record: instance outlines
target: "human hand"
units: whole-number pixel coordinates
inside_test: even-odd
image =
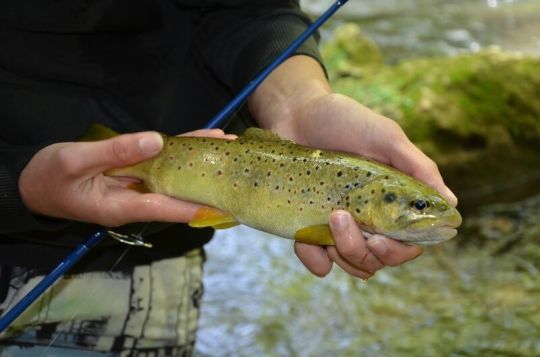
[[[250,99],[250,110],[262,125],[303,145],[358,154],[392,166],[434,187],[453,204],[457,204],[457,199],[444,183],[436,164],[411,143],[399,125],[390,119],[376,113],[350,98],[332,92],[318,63],[309,57],[297,56],[288,60],[269,77]],[[323,276],[329,273],[334,262],[350,274],[365,279],[386,265],[399,265],[420,255],[423,251],[420,247],[406,245],[379,235],[374,235],[366,239],[350,215],[342,210],[332,214],[329,220],[336,246],[327,248],[299,243],[295,243],[295,252],[308,269],[317,276]]]
[[[22,172],[19,181],[19,188],[24,204],[32,213],[52,217],[99,224],[108,227],[113,227],[134,222],[152,221],[175,222],[189,222],[201,206],[190,202],[185,202],[163,195],[151,193],[141,193],[128,188],[133,180],[105,176],[103,172],[110,169],[131,165],[157,155],[162,150],[163,140],[155,131],[121,135],[107,140],[92,142],[70,142],[53,144],[44,148],[33,157]],[[220,130],[199,130],[183,135],[234,138],[234,136],[226,135]]]

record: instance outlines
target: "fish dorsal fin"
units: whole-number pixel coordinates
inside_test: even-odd
[[[79,139],[79,141],[96,141],[108,139],[119,135],[118,133],[111,129],[103,125],[95,123],[92,123],[89,127],[86,133],[82,135]]]
[[[277,134],[271,131],[261,128],[251,127],[246,130],[240,137],[241,139],[248,140],[264,141],[281,142],[292,142],[292,141],[281,137]]]

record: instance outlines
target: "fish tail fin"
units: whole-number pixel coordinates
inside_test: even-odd
[[[108,139],[120,135],[117,132],[101,124],[92,123],[89,127],[86,133],[79,137],[79,141],[95,141]]]

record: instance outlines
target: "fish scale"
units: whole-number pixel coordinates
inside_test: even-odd
[[[388,166],[354,155],[304,147],[263,129],[251,128],[236,140],[193,137],[164,137],[164,148],[158,156],[133,166],[112,170],[108,174],[114,176],[130,176],[140,179],[149,191],[203,204],[219,210],[205,210],[192,222],[194,226],[228,227],[238,223],[281,236],[315,244],[334,244],[328,225],[329,215],[333,210],[342,209],[349,211],[363,230],[372,233],[380,233],[401,241],[422,245],[434,244],[452,238],[461,222],[459,212],[432,188]]]

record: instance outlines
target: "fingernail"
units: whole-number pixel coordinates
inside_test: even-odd
[[[458,199],[456,195],[447,187],[447,193],[450,198],[451,202],[455,205],[457,205],[458,201]]]
[[[343,213],[334,213],[331,218],[331,227],[340,231],[344,231],[348,229],[349,223],[348,217]]]
[[[367,244],[369,249],[377,256],[383,256],[387,253],[388,249],[385,239],[385,238],[378,236],[372,236],[372,237],[368,239]]]
[[[146,154],[156,154],[162,149],[163,145],[163,139],[159,134],[155,133],[151,133],[146,135],[139,140],[138,144],[142,152]]]

